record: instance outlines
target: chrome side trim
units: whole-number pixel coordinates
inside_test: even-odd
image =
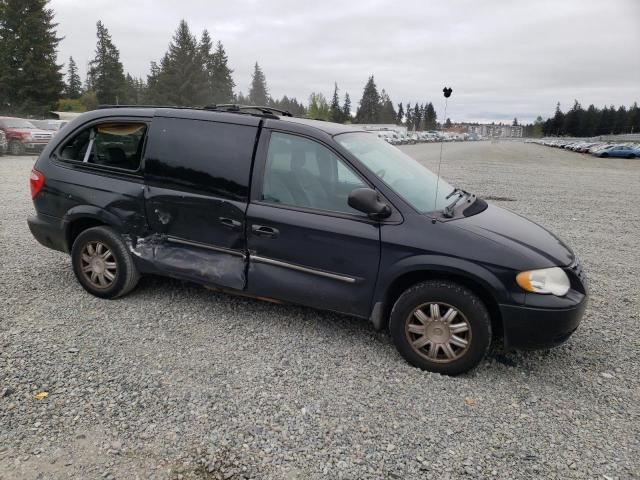
[[[282,261],[250,254],[250,260],[261,263],[263,263],[299,271],[329,278],[348,283],[355,283],[357,279],[352,277],[324,271]]]
[[[171,243],[175,243],[190,246],[201,248],[228,254],[242,257],[246,257],[245,256],[244,252],[223,247],[214,246],[209,244],[193,241],[171,236],[167,236],[166,240]]]

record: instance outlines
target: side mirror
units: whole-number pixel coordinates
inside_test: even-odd
[[[369,188],[357,188],[350,193],[348,199],[349,206],[368,215],[370,218],[381,219],[388,218],[392,212],[390,206],[385,203],[380,201],[377,192]]]

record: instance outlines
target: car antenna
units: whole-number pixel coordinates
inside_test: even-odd
[[[437,203],[439,184],[441,164],[442,162],[442,155],[443,151],[444,137],[441,138],[441,143],[439,159],[437,173],[437,178],[435,195],[434,200],[434,212],[437,208]],[[447,122],[446,121],[447,114],[448,100],[452,93],[452,89],[449,87],[444,87],[443,92],[445,99],[445,104],[443,121]]]

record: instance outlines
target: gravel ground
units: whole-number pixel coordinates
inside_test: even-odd
[[[147,277],[131,295],[116,301],[100,300],[85,293],[74,279],[67,256],[39,246],[29,233],[24,219],[33,211],[26,182],[34,157],[0,157],[0,479],[39,478],[273,479],[588,478],[618,479],[640,478],[640,430],[639,347],[640,209],[635,198],[640,181],[640,160],[599,159],[527,143],[481,143],[444,144],[444,178],[525,215],[555,231],[575,249],[590,278],[592,298],[582,325],[566,344],[550,351],[506,354],[498,350],[470,374],[455,378],[422,372],[404,363],[385,333],[376,333],[367,322],[299,307],[277,305],[216,293],[192,284]],[[434,169],[440,145],[416,145],[402,148]],[[34,395],[45,390],[49,397],[36,401]]]

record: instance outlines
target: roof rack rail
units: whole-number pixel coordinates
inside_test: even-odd
[[[210,110],[216,110],[230,112],[237,112],[249,110],[255,110],[260,112],[264,114],[272,114],[277,113],[283,116],[294,117],[289,111],[267,106],[251,105],[229,104],[216,104],[214,105],[207,106],[203,109]]]

